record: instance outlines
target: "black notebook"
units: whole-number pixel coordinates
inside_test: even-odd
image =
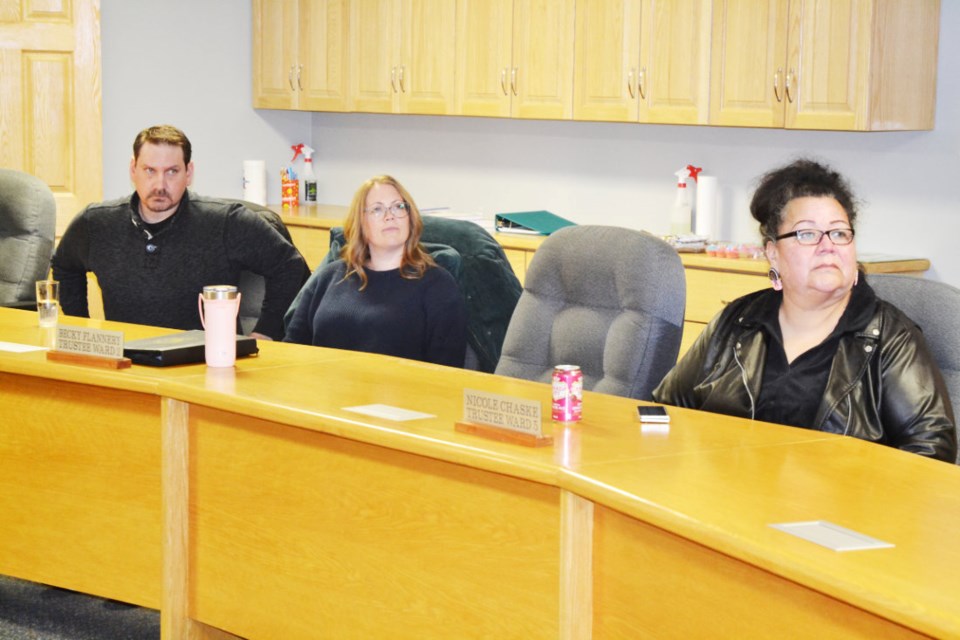
[[[133,363],[152,366],[165,366],[201,363],[205,361],[204,330],[192,330],[158,337],[126,341],[124,347],[124,356],[130,359]],[[237,357],[253,355],[258,353],[257,341],[252,337],[237,335]]]

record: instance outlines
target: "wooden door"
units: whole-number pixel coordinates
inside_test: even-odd
[[[510,113],[510,96],[509,75],[512,62],[512,44],[513,0],[457,0],[456,59],[456,114],[473,116],[509,117]]]
[[[349,62],[349,0],[300,0],[299,13],[298,64],[303,64],[298,105],[300,109],[318,111],[350,111]]]
[[[712,8],[712,0],[644,0],[641,24],[641,60],[638,75],[639,118],[640,122],[679,124],[707,124],[709,116],[710,74],[710,47]]]
[[[302,84],[302,68],[297,66],[298,7],[296,2],[285,0],[253,0],[253,104],[254,108],[292,109],[298,107],[298,82]]]
[[[456,22],[456,0],[403,0],[401,37],[402,41],[398,84],[401,112],[423,114],[451,114],[455,112],[455,56],[451,55],[455,50]]]
[[[574,43],[575,23],[574,0],[554,0],[550,2],[539,0],[514,0],[513,61],[510,76],[512,98],[511,113],[512,117],[547,119],[572,119],[573,110]]]
[[[713,9],[711,89],[709,123],[715,125],[763,127],[782,127],[784,123],[784,95],[787,53],[787,16],[788,0],[715,0]]]
[[[53,191],[57,204],[57,236],[61,235],[68,223],[81,208],[102,198],[102,139],[100,79],[100,28],[98,0],[24,0],[20,2],[3,1],[0,5],[0,166],[23,171],[41,178]]]
[[[869,87],[867,83],[870,48],[871,1],[867,0],[834,0],[828,3],[806,1],[790,3],[790,54],[787,68],[786,107],[786,127],[798,129],[826,129],[855,130],[864,119],[857,116],[866,112]]]
[[[368,112],[391,113],[397,110],[399,102],[400,42],[399,34],[400,16],[400,0],[352,0],[350,20],[350,47],[352,64],[350,72],[351,97],[355,111]]]
[[[624,121],[637,122],[639,101],[641,0],[578,0],[576,7],[574,95],[573,118],[579,120]]]

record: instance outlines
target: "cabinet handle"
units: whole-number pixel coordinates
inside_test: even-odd
[[[391,70],[391,86],[394,93],[397,93],[396,78],[396,73],[397,69],[395,65]]]
[[[295,65],[292,64],[288,73],[288,82],[290,87],[292,91],[295,91],[296,89],[293,82],[293,76]]]
[[[633,85],[635,69],[631,68],[632,69],[628,72],[628,76],[627,85],[631,100],[632,99],[636,98]]]
[[[517,89],[517,81],[518,67],[513,67],[511,71],[511,89],[514,96],[518,96]]]
[[[795,75],[791,68],[786,75],[785,84],[785,94],[788,102],[793,103],[793,98],[791,94],[791,82]]]
[[[500,84],[504,95],[507,96],[508,94],[508,90],[506,84],[506,79],[507,67],[501,69]]]
[[[405,69],[405,65],[401,65],[399,75],[399,84],[401,93],[405,93],[404,79]]]
[[[644,91],[645,75],[646,71],[645,67],[642,67],[638,75],[638,84],[637,82],[638,91],[641,100],[645,100],[645,89]]]
[[[299,64],[297,71],[297,85],[300,91],[303,91],[302,80],[302,76],[303,64]]]
[[[774,78],[773,87],[775,98],[777,102],[782,102],[782,98],[779,93],[780,77],[782,73],[782,67],[779,67],[775,73]]]

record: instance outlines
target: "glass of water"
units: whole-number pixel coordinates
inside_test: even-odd
[[[40,327],[52,327],[57,325],[59,310],[59,282],[55,280],[42,280],[36,282],[36,297]]]

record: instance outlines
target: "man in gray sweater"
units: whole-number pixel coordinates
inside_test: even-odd
[[[204,285],[238,284],[241,271],[251,271],[264,277],[266,290],[260,316],[251,336],[264,339],[282,339],[284,314],[302,284],[309,269],[298,251],[269,223],[239,203],[198,196],[187,191],[193,176],[190,141],[180,130],[163,124],[143,130],[135,139],[129,173],[136,189],[130,197],[88,206],[70,223],[53,257],[53,277],[61,282],[61,306],[65,315],[88,316],[87,293],[87,272],[93,272],[99,281],[106,319],[180,329],[201,329],[197,299]]]

